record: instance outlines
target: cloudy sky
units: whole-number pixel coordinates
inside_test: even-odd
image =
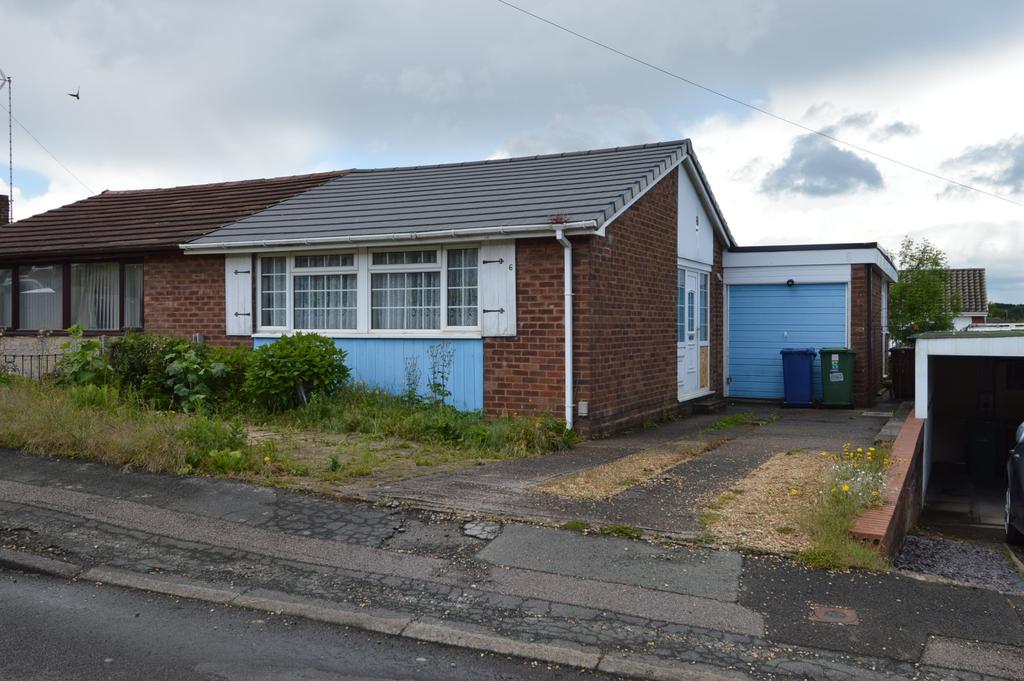
[[[15,127],[15,213],[20,218],[107,189],[160,186],[309,172],[327,169],[445,162],[611,146],[690,137],[737,239],[743,244],[877,240],[894,251],[904,235],[929,238],[947,250],[952,265],[988,267],[990,299],[1024,303],[1024,207],[964,190],[805,132],[664,76],[489,0],[378,0],[201,2],[29,1],[0,0],[0,67],[14,78],[14,113],[81,183]],[[1024,4],[1016,0],[825,3],[815,0],[693,0],[518,0],[520,5],[647,61],[849,142],[1024,203]],[[80,101],[66,96],[81,87]]]

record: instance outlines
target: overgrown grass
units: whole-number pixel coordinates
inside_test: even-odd
[[[589,522],[583,519],[575,519],[565,522],[559,527],[564,530],[573,531],[583,533],[590,529],[591,526]]]
[[[850,537],[849,532],[857,516],[866,509],[881,504],[881,489],[888,464],[889,447],[851,449],[850,445],[844,445],[842,452],[837,454],[822,452],[822,456],[828,456],[832,461],[826,481],[807,520],[814,546],[799,553],[798,559],[813,567],[828,569],[840,569],[852,567],[881,570],[886,569],[888,564],[877,552]]]
[[[306,430],[340,433],[358,433],[381,439],[394,438],[450,448],[471,457],[512,458],[560,450],[572,446],[578,439],[573,431],[566,430],[563,423],[550,416],[528,417],[513,417],[505,416],[488,419],[482,413],[459,411],[447,405],[424,401],[412,401],[382,391],[354,385],[331,399],[313,398],[308,404],[288,412],[266,418],[268,424]]]
[[[260,452],[248,447],[240,425],[209,417],[151,410],[130,399],[121,399],[111,387],[79,386],[65,389],[49,384],[17,379],[0,386],[0,445],[40,454],[80,458],[162,472],[188,471],[222,473],[256,469]]]

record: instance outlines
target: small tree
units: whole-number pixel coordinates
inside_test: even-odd
[[[946,254],[926,239],[918,243],[907,236],[901,244],[898,258],[900,267],[899,280],[890,287],[890,334],[895,341],[902,344],[915,334],[930,331],[944,331],[953,329],[953,319],[960,310],[961,302],[957,294],[948,291],[949,275]]]

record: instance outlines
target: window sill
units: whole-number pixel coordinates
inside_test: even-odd
[[[451,330],[401,331],[397,330],[364,332],[350,331],[303,330],[302,333],[315,333],[330,338],[346,338],[357,339],[361,338],[380,339],[392,338],[429,339],[448,339],[452,338],[467,339],[477,339],[482,338],[481,330]],[[252,334],[253,339],[275,339],[294,334],[296,331],[286,330],[280,331],[262,331]]]

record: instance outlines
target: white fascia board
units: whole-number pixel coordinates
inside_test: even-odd
[[[596,233],[602,237],[606,235],[606,228],[630,208],[649,191],[661,181],[673,170],[681,166],[685,166],[690,183],[695,189],[707,216],[711,219],[722,242],[727,247],[732,245],[706,188],[703,183],[689,154],[684,154],[682,158],[664,171],[658,179],[651,183],[635,196],[601,225]]]
[[[596,220],[587,220],[560,224],[518,225],[480,228],[437,230],[403,233],[284,239],[265,239],[261,240],[179,244],[180,249],[191,254],[216,254],[237,251],[250,252],[264,250],[280,251],[336,249],[348,246],[375,247],[418,244],[432,244],[517,238],[551,237],[554,230],[559,229],[570,235],[596,233]]]
[[[851,279],[851,269],[849,265],[828,265],[808,264],[802,265],[742,266],[738,267],[726,265],[724,269],[724,283],[728,285],[737,284],[783,284],[792,278],[797,285],[816,283],[849,283]]]
[[[872,264],[877,266],[892,283],[898,279],[897,271],[877,248],[839,248],[835,249],[788,250],[743,252],[726,251],[723,256],[724,267],[766,267],[775,266]]]
[[[677,266],[706,273],[710,273],[713,269],[713,264],[705,263],[685,258],[677,257]]]
[[[917,418],[928,418],[929,358],[933,356],[988,357],[1005,357],[1024,358],[1024,336],[1005,336],[987,337],[981,332],[975,332],[971,335],[964,331],[965,336],[952,338],[921,338],[916,341],[915,352],[915,410]]]

